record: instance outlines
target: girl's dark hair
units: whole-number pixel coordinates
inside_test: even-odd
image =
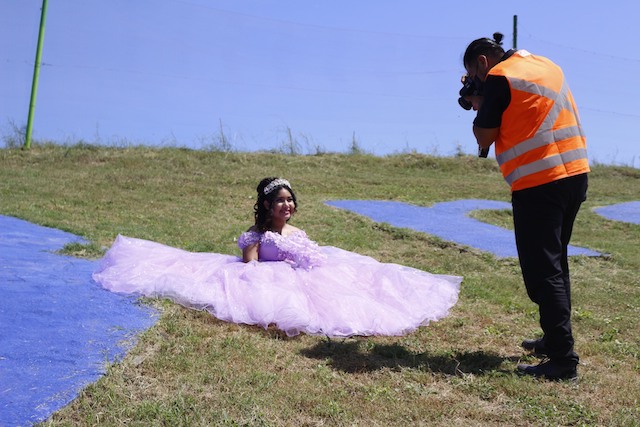
[[[466,49],[463,59],[463,65],[465,66],[469,64],[481,55],[483,55],[500,58],[504,55],[505,51],[502,47],[503,34],[497,32],[493,34],[493,39],[485,38],[481,38],[473,41]]]
[[[294,208],[293,213],[297,212],[297,200],[295,194],[286,181],[276,177],[269,177],[263,179],[258,185],[256,189],[258,194],[257,200],[254,206],[255,223],[255,227],[259,232],[263,232],[271,230],[272,223],[271,212],[270,208],[274,200],[276,199],[280,189],[285,188],[290,192],[294,203]],[[272,188],[271,187],[269,192],[265,195],[265,188],[275,180],[281,180],[282,182]],[[266,201],[269,208],[265,207],[265,201]]]

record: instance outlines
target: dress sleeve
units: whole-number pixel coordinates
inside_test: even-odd
[[[315,242],[308,238],[305,232],[301,230],[289,236],[281,241],[279,247],[280,252],[284,255],[285,259],[297,268],[309,269],[323,264],[326,259],[326,255],[321,250],[320,246]]]
[[[261,233],[254,231],[248,231],[241,234],[238,239],[238,246],[242,251],[248,246],[253,244],[259,242],[261,237]]]

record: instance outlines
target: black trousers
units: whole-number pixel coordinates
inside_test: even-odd
[[[560,363],[577,364],[579,359],[574,350],[574,341],[571,324],[571,288],[567,249],[572,232],[574,222],[582,202],[586,200],[588,180],[586,173],[531,188],[512,192],[512,204],[516,242],[521,269],[528,296],[539,308],[540,325],[544,334],[544,340],[549,358]]]

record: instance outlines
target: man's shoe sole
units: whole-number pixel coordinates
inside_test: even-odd
[[[560,381],[573,382],[578,383],[578,378],[577,371],[572,372],[565,375],[550,376],[540,373],[536,371],[537,365],[530,365],[522,364],[517,366],[516,373],[523,376],[530,376],[536,378],[543,379],[551,381]]]

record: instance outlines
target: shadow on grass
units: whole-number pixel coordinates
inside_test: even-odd
[[[347,373],[370,372],[386,368],[394,369],[403,368],[410,368],[449,375],[473,374],[478,375],[499,372],[513,372],[498,368],[506,361],[517,361],[517,357],[507,358],[483,351],[455,352],[439,354],[417,353],[409,351],[403,346],[396,344],[386,345],[374,344],[364,341],[337,341],[327,340],[318,343],[312,347],[300,351],[303,356],[316,359],[330,359],[329,365],[333,368]]]

